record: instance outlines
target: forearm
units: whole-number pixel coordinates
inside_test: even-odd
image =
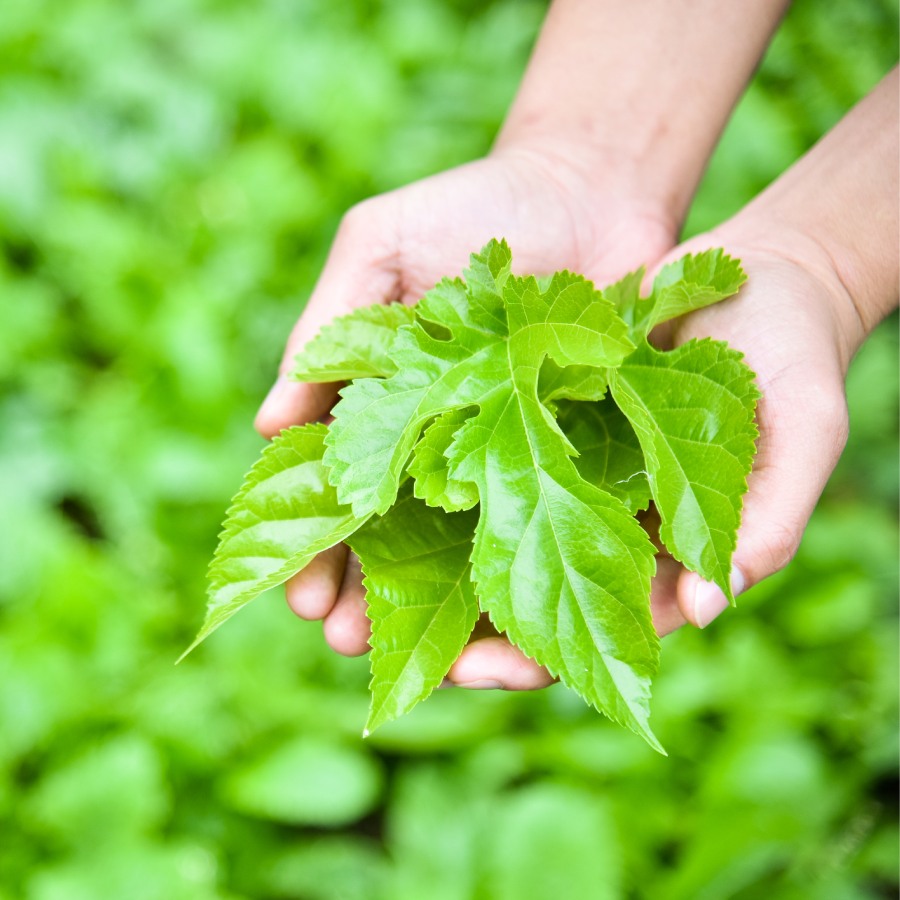
[[[528,146],[540,149],[576,148],[574,164],[588,167],[601,178],[614,173],[617,185],[662,208],[679,229],[707,162],[730,113],[764,51],[787,5],[787,0],[729,3],[718,0],[643,0],[624,4],[611,0],[557,0],[552,5],[519,92],[496,144],[498,148]]]
[[[794,255],[832,281],[832,294],[845,342],[843,349],[846,364],[867,335],[898,303],[898,241],[900,237],[897,160],[900,149],[900,123],[898,115],[898,72],[896,68],[800,160],[719,231],[724,241],[730,235],[768,246],[783,255]]]

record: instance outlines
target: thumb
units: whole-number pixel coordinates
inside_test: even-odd
[[[386,209],[385,197],[368,200],[352,208],[342,219],[323,270],[304,310],[291,332],[279,368],[279,376],[256,415],[255,428],[265,437],[270,438],[286,427],[320,418],[328,412],[335,401],[337,386],[333,384],[316,384],[290,381],[287,377],[292,368],[295,355],[330,321],[361,306],[398,299],[400,279],[397,264],[396,231]]]
[[[749,480],[733,563],[731,585],[736,595],[783,568],[794,557],[811,514],[846,443],[848,428],[847,410],[842,379],[837,374],[818,380],[813,373],[794,371],[768,387],[758,408],[758,421],[760,432],[758,455]],[[726,597],[718,587],[692,572],[682,572],[677,589],[678,605],[685,618],[697,627],[704,628],[729,605]]]

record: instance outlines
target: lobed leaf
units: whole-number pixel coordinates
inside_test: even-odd
[[[640,298],[640,288],[644,273],[643,268],[628,275],[615,284],[604,289],[604,294],[611,299],[628,325],[630,337],[637,345],[657,325],[687,313],[713,304],[735,294],[746,279],[739,262],[719,248],[693,255],[689,254],[663,267],[655,278],[650,297]]]
[[[396,372],[396,366],[389,352],[398,329],[414,320],[415,314],[412,308],[399,303],[386,305],[378,304],[362,307],[349,314],[337,318],[323,328],[296,356],[290,377],[294,380],[309,382],[324,382],[345,381],[361,377],[386,377]]]

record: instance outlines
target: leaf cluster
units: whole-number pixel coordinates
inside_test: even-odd
[[[598,710],[660,747],[648,724],[651,679],[659,666],[659,642],[651,620],[649,599],[657,549],[635,515],[653,502],[660,517],[660,540],[666,552],[731,596],[729,571],[756,435],[753,416],[758,393],[742,355],[721,342],[701,339],[664,352],[647,341],[654,326],[734,294],[745,279],[738,263],[719,249],[683,258],[661,269],[647,298],[640,297],[641,270],[600,291],[582,276],[563,271],[545,279],[514,276],[506,242],[493,241],[473,256],[463,278],[443,279],[413,308],[398,305],[364,308],[333,322],[298,355],[293,377],[308,381],[348,381],[329,427],[317,424],[287,429],[264,451],[232,504],[210,571],[209,613],[195,644],[253,598],[303,568],[316,553],[345,540],[361,559],[372,627],[370,730],[406,712],[438,685],[469,639],[480,615]]]

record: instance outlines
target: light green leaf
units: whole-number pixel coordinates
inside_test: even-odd
[[[322,460],[326,427],[318,423],[286,429],[268,445],[250,471],[229,509],[219,543],[208,572],[209,594],[206,619],[199,633],[182,658],[231,616],[265,590],[279,585],[308,564],[316,554],[338,543],[354,532],[367,517],[356,517],[349,506],[339,504],[335,491],[328,483]]]
[[[694,255],[687,255],[663,268],[655,278],[652,292],[648,300],[648,318],[644,325],[646,335],[656,325],[715,303],[735,294],[747,278],[740,265],[740,261],[728,256],[722,249],[717,248]]]
[[[472,318],[479,325],[499,334],[506,333],[506,318],[503,311],[502,290],[510,274],[512,257],[510,249],[505,240],[499,241],[493,240],[478,253],[471,254],[470,266],[464,273]]]
[[[538,393],[541,400],[551,411],[556,411],[556,400],[579,400],[584,401],[599,400],[605,395],[608,381],[605,371],[587,366],[571,366],[561,367],[548,358],[541,367],[539,378]]]
[[[640,288],[644,273],[643,268],[626,276],[615,284],[604,288],[603,294],[612,301],[628,325],[630,338],[637,344],[657,325],[686,313],[703,308],[735,294],[747,279],[738,261],[726,254],[720,247],[693,255],[689,254],[663,267],[655,278],[650,297],[640,298]]]
[[[620,501],[583,481],[569,458],[573,450],[538,395],[538,375],[546,356],[559,365],[603,369],[617,365],[634,349],[612,305],[584,279],[561,272],[543,292],[535,280],[507,276],[502,288],[503,327],[485,314],[486,301],[474,302],[460,282],[446,282],[422,301],[420,316],[451,331],[453,340],[439,340],[419,324],[400,332],[392,350],[400,371],[388,380],[363,379],[344,389],[327,442],[326,460],[341,499],[352,504],[358,516],[387,510],[396,498],[399,478],[425,423],[449,410],[476,405],[480,410],[464,424],[448,451],[451,478],[477,484],[481,505],[472,564],[482,605],[494,621],[519,646],[610,717],[634,730],[660,749],[647,724],[650,679],[658,663],[658,642],[649,614],[649,582],[654,569],[653,548],[647,536]],[[494,258],[490,247],[481,256]]]
[[[294,380],[309,382],[329,382],[349,380],[360,377],[386,377],[397,370],[390,354],[390,348],[398,329],[414,320],[415,315],[412,308],[399,303],[386,305],[377,304],[360,308],[331,322],[296,355],[293,369],[290,376]]]
[[[753,419],[758,392],[752,371],[742,362],[742,355],[722,342],[707,340],[689,342],[673,351],[659,352],[645,343],[611,376],[612,395],[633,425],[644,453],[651,489],[661,520],[660,536],[668,551],[689,569],[714,582],[733,600],[729,577],[741,508],[758,434]]]
[[[610,397],[602,401],[591,403],[565,402],[559,406],[558,421],[564,433],[580,455],[575,461],[578,472],[589,483],[606,491],[621,500],[632,513],[647,508],[651,495],[642,451],[637,436],[628,420]]]
[[[371,685],[372,701],[366,729],[367,733],[408,711],[438,686],[462,651],[478,618],[478,606],[471,578],[469,558],[477,515],[472,512],[447,515],[416,500],[407,485],[397,502],[385,516],[372,519],[348,540],[361,561],[367,593],[368,615],[372,622]]]
[[[447,411],[436,419],[426,430],[422,438],[414,448],[413,459],[408,468],[408,472],[415,480],[415,496],[433,507],[442,507],[447,513],[470,509],[478,503],[478,491],[474,484],[458,481],[450,477],[446,452],[450,446],[456,433],[474,411],[461,408]]]
[[[645,275],[645,267],[641,268],[622,277],[619,281],[607,286],[603,290],[604,296],[611,301],[630,329],[630,333],[635,333],[635,326],[645,318],[645,310],[651,305],[648,298],[642,299],[640,295],[641,284]]]

